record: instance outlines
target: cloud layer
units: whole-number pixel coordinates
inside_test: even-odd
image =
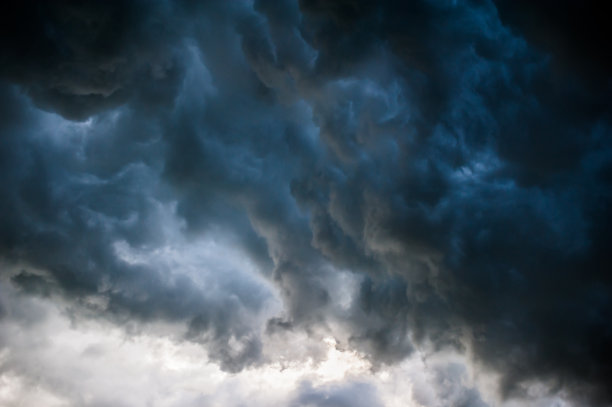
[[[49,337],[51,323],[14,305],[21,301],[43,301],[64,306],[64,314],[185,347],[197,346],[225,376],[273,365],[328,360],[324,338],[333,338],[338,349],[356,355],[376,373],[396,368],[407,360],[454,355],[462,360],[423,368],[431,378],[420,384],[417,375],[404,373],[415,404],[483,406],[504,403],[574,403],[598,406],[612,403],[608,382],[612,382],[612,280],[610,273],[612,150],[609,70],[600,36],[606,26],[590,3],[580,10],[583,24],[525,2],[421,0],[413,2],[328,1],[236,2],[24,2],[2,12],[2,62],[0,66],[0,170],[3,193],[0,202],[0,249],[3,291],[8,295],[0,304],[1,320]],[[363,377],[353,380],[295,381],[295,388],[273,402],[294,406],[390,405],[383,385]],[[23,349],[6,337],[1,341],[10,362],[0,359],[3,372],[19,372],[11,380],[34,380]],[[121,401],[77,400],[65,393],[67,405],[115,405]],[[185,400],[170,405],[207,402]]]

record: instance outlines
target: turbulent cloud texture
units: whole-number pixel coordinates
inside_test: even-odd
[[[247,405],[258,373],[293,378],[290,386],[252,400],[255,405],[322,406],[411,405],[397,398],[397,385],[414,406],[571,405],[606,406],[612,404],[612,263],[608,252],[612,237],[612,101],[607,23],[596,3],[458,0],[372,1],[274,0],[197,2],[169,1],[27,1],[3,7],[0,64],[0,290],[0,381],[8,390],[0,396],[6,403],[74,405],[143,405],[127,388],[115,398],[78,376],[81,365],[51,373],[61,362],[54,356],[53,327],[80,347],[100,336],[100,344],[82,350],[87,356],[122,354],[117,336],[131,337],[142,355],[165,344],[192,373],[212,380],[199,396],[171,389],[198,387],[179,374],[164,379],[169,390],[145,396],[150,405]],[[148,371],[146,383],[157,381],[159,359],[148,367],[131,358],[134,375]],[[94,377],[112,377],[112,368],[96,361]],[[28,349],[13,337],[42,337]],[[52,393],[25,395],[33,385]],[[208,364],[189,364],[202,357]]]

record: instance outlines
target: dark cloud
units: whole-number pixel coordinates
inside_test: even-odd
[[[178,20],[173,18],[174,6],[171,2],[146,2],[96,1],[84,3],[65,1],[51,3],[33,0],[2,6],[2,76],[21,84],[37,105],[44,109],[57,112],[68,118],[82,120],[93,114],[119,105],[133,98],[146,98],[148,106],[171,102],[182,70],[181,61],[177,54],[176,44]]]
[[[150,126],[125,111],[96,117],[91,124],[78,125],[96,129],[83,134],[83,128],[75,127],[53,115],[38,115],[15,89],[5,89],[6,104],[21,106],[24,118],[13,118],[17,123],[7,122],[12,129],[3,134],[2,167],[6,192],[2,201],[2,255],[8,261],[25,263],[25,268],[10,279],[25,291],[48,295],[52,292],[60,293],[85,304],[91,295],[100,297],[107,315],[121,323],[135,317],[143,321],[183,321],[189,323],[188,338],[217,344],[212,347],[225,348],[231,336],[238,342],[244,341],[254,353],[250,357],[257,360],[256,333],[247,321],[247,314],[260,310],[269,295],[255,280],[235,279],[231,276],[215,280],[220,293],[232,292],[232,297],[219,294],[203,296],[197,277],[181,274],[184,270],[174,270],[176,263],[163,264],[145,260],[132,261],[120,255],[118,248],[125,247],[153,256],[155,248],[172,242],[176,237],[166,231],[167,204],[158,185],[159,161],[164,148],[154,135],[135,134],[130,131],[158,130],[157,126]],[[237,362],[229,355],[214,351],[212,357],[217,357],[230,370]],[[229,265],[220,264],[207,273],[227,273]],[[63,134],[53,134],[54,130],[63,126]],[[48,274],[39,274],[39,268]]]
[[[570,1],[550,1],[538,2],[495,0],[502,21],[515,29],[519,34],[523,35],[535,45],[546,51],[551,52],[558,63],[566,69],[571,69],[579,71],[587,81],[600,82],[609,92],[612,55],[606,39],[611,36],[610,27],[601,8],[601,4],[596,1],[584,1],[579,3]]]
[[[418,338],[425,335],[441,343],[454,344],[452,327],[467,326],[475,335],[473,345],[481,360],[505,373],[506,393],[514,384],[537,377],[554,377],[570,388],[587,375],[583,386],[604,389],[609,377],[610,361],[604,348],[596,344],[610,333],[605,315],[609,314],[609,264],[599,253],[599,242],[610,242],[610,237],[597,226],[609,216],[601,203],[609,201],[608,183],[586,163],[601,152],[603,133],[610,133],[608,94],[579,87],[579,77],[551,75],[548,60],[511,35],[496,19],[495,9],[488,3],[417,2],[413,5],[337,3],[332,6],[304,1],[304,11],[318,22],[311,45],[320,52],[319,68],[338,78],[351,77],[327,95],[326,105],[314,104],[315,119],[320,123],[321,135],[341,162],[338,177],[308,177],[295,186],[294,195],[313,213],[314,244],[335,261],[344,261],[349,245],[356,244],[380,264],[371,271],[384,270],[402,277],[373,284],[367,279],[361,290],[360,308],[390,323],[355,337],[372,339],[376,353],[397,358],[394,352],[403,349],[402,324]],[[399,104],[388,106],[393,87],[383,88],[385,74],[360,67],[373,55],[366,44],[375,42],[386,48],[398,59]],[[342,55],[354,64],[323,69],[327,55]],[[384,145],[386,136],[393,140],[388,149],[373,149],[366,138],[375,132],[377,145]],[[377,118],[371,104],[379,96],[386,105]],[[605,296],[592,304],[594,290]],[[595,308],[602,319],[588,317]]]
[[[152,4],[113,2],[30,2],[3,12],[0,168],[4,198],[0,203],[0,252],[4,259],[29,265],[11,279],[26,292],[48,296],[56,292],[80,302],[95,294],[109,302],[103,313],[119,321],[179,321],[185,324],[187,339],[204,343],[226,370],[234,371],[261,362],[263,334],[250,321],[273,296],[256,280],[263,277],[277,286],[285,311],[268,322],[268,332],[345,324],[349,343],[379,365],[398,362],[424,343],[474,354],[475,362],[500,374],[504,397],[524,397],[528,384],[541,379],[591,405],[610,403],[612,315],[609,245],[611,161],[609,85],[600,18],[587,3],[572,21],[561,12],[579,8],[564,1],[553,13],[527,2],[422,0],[413,2],[323,1],[232,3],[159,2]],[[193,275],[176,275],[174,265],[131,261],[121,250],[151,254],[179,237],[187,243],[219,234],[260,269],[256,277],[219,267],[201,289]],[[351,390],[321,391],[306,386],[296,405],[344,405]],[[339,304],[343,287],[337,275],[348,270],[361,282],[348,306]],[[476,390],[467,388],[451,405],[485,405]]]

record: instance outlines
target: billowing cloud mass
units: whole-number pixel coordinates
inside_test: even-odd
[[[423,406],[611,406],[612,402],[612,150],[610,24],[595,2],[541,2],[490,0],[392,0],[86,1],[30,1],[1,6],[0,31],[0,404],[10,406]]]

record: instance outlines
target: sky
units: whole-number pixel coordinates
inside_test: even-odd
[[[0,7],[0,406],[12,407],[254,406],[321,407],[612,407],[612,73],[611,23],[595,1],[463,0],[410,0],[56,1],[26,0]]]

